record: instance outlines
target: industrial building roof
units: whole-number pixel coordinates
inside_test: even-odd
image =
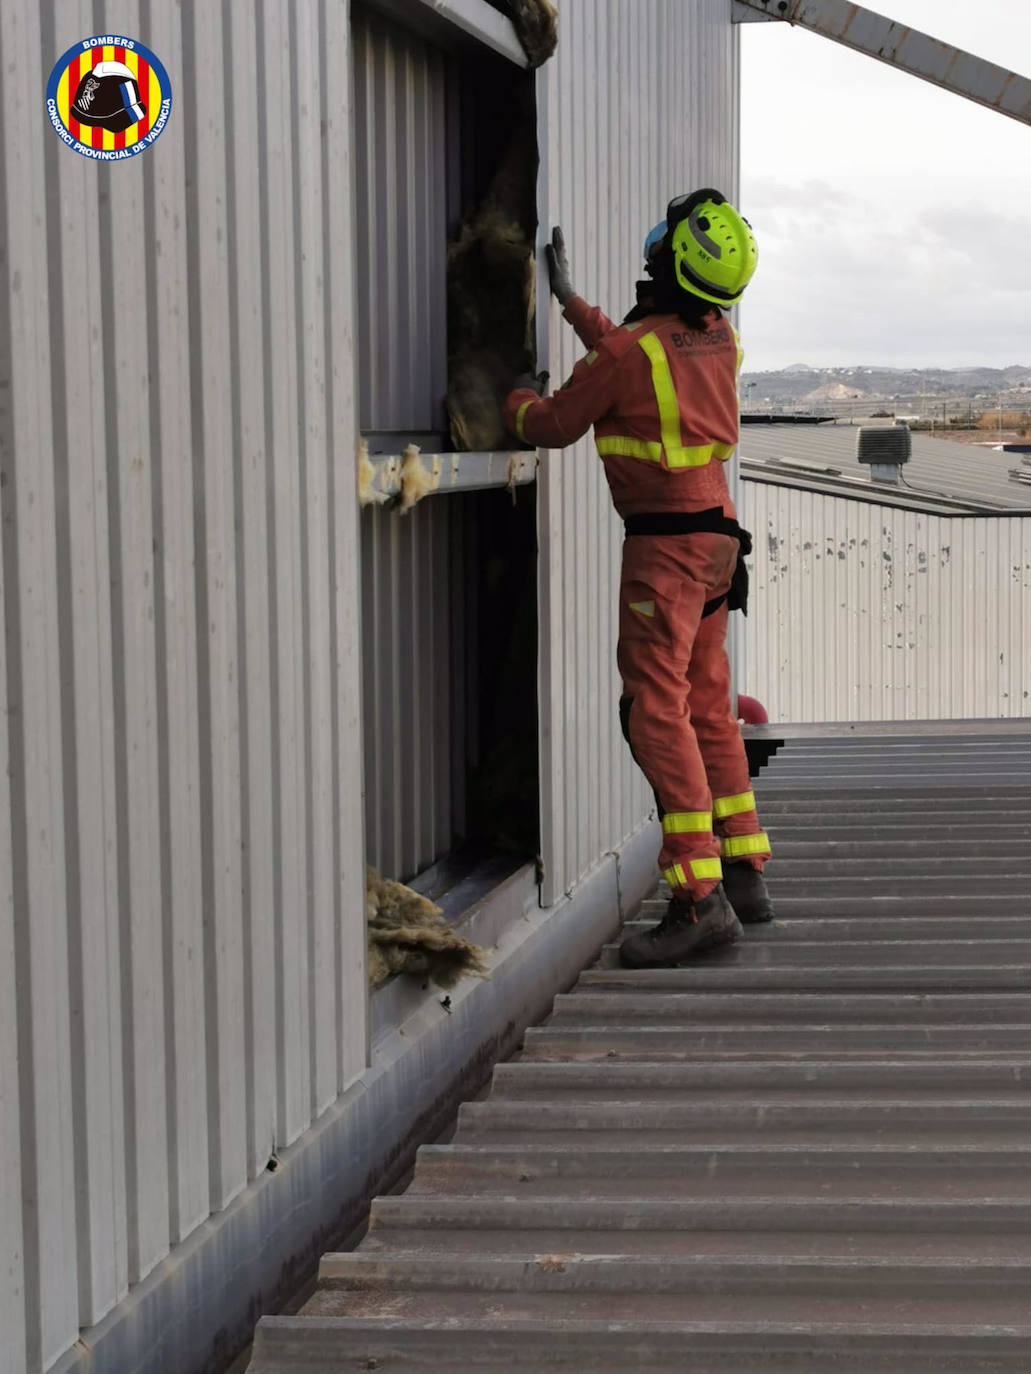
[[[409,1191],[375,1201],[368,1235],[357,1251],[324,1257],[319,1288],[298,1317],[265,1318],[258,1329],[251,1374],[344,1370],[625,1371],[822,1374],[830,1367],[869,1374],[1027,1370],[1031,1365],[1031,1185],[1028,1180],[1031,1052],[1031,946],[1027,924],[1031,863],[1031,722],[887,729],[776,727],[788,742],[759,781],[760,807],[776,853],[769,875],[779,920],[748,929],[739,944],[680,969],[622,971],[611,945],[540,1027],[527,1032],[522,1054],[496,1068],[490,1096],[463,1106],[452,1143],[422,1147]],[[649,901],[641,915],[654,921],[663,905]]]
[[[837,494],[948,513],[982,510],[1006,511],[1031,509],[1031,467],[1022,463],[1022,455],[973,444],[937,438],[923,432],[912,434],[912,458],[903,470],[901,487],[871,481],[869,468],[856,461],[857,432],[861,424],[876,424],[884,422],[867,421],[855,423],[797,424],[744,424],[740,440],[741,474],[746,479],[771,481]],[[1029,482],[1015,481],[1010,474],[1014,470],[1027,471]]]

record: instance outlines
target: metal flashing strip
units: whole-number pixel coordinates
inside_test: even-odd
[[[835,475],[815,471],[804,471],[776,461],[741,458],[740,468],[742,480],[780,487],[787,487],[862,503],[905,509],[952,518],[1002,518],[1031,516],[1031,508],[980,503],[970,498],[948,496],[906,485],[901,486],[878,484],[842,473]]]
[[[522,68],[529,67],[529,61],[510,20],[484,0],[363,0],[367,5],[447,46],[449,37],[460,35],[480,43]]]
[[[848,0],[735,0],[733,14],[734,22],[751,22],[756,19],[795,24],[1026,124],[1031,124],[1031,80]]]
[[[539,460],[537,451],[512,450],[507,451],[435,453],[418,453],[418,461],[429,482],[424,495],[446,494],[451,491],[467,491],[527,485],[535,481]],[[373,454],[368,460],[374,471],[368,489],[374,499],[397,497],[402,494],[404,457],[400,454]]]

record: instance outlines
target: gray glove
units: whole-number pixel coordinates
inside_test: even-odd
[[[539,397],[543,395],[549,380],[549,374],[546,370],[538,374],[528,373],[522,374],[516,378],[512,385],[513,390],[529,389],[535,391]]]
[[[546,245],[545,250],[548,266],[551,292],[563,306],[575,292],[571,280],[564,238],[560,227],[554,226],[552,234],[552,242]]]

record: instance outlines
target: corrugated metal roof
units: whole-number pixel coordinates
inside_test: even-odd
[[[857,425],[832,423],[817,425],[743,425],[739,450],[742,461],[742,477],[768,477],[817,490],[833,490],[840,494],[854,494],[889,503],[921,504],[946,510],[955,502],[1024,510],[1031,506],[1031,487],[1010,480],[1010,470],[1021,466],[1020,455],[934,437],[922,432],[912,434],[912,459],[903,471],[905,485],[900,488],[870,481],[869,470],[856,460]],[[813,467],[779,467],[782,460],[838,469],[840,478]]]
[[[318,1291],[299,1317],[265,1319],[259,1328],[251,1374],[296,1371],[562,1370],[823,1373],[830,1365],[846,1374],[1018,1371],[1031,1365],[1031,1171],[1031,945],[1026,924],[1031,880],[1031,723],[1002,732],[972,727],[793,739],[761,778],[761,808],[778,856],[769,874],[781,918],[721,954],[682,970],[620,971],[612,947],[556,1005],[548,1023],[528,1033],[521,1056],[497,1068],[489,1098],[464,1105],[452,1144],[423,1147],[409,1191],[375,1201],[369,1234],[356,1252],[325,1257]]]

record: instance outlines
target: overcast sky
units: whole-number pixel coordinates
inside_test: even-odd
[[[756,227],[761,263],[742,307],[741,322],[749,372],[790,365],[1031,366],[1031,128],[784,23],[742,25],[742,210]],[[870,7],[1031,77],[1031,2],[1019,0],[874,0]]]

